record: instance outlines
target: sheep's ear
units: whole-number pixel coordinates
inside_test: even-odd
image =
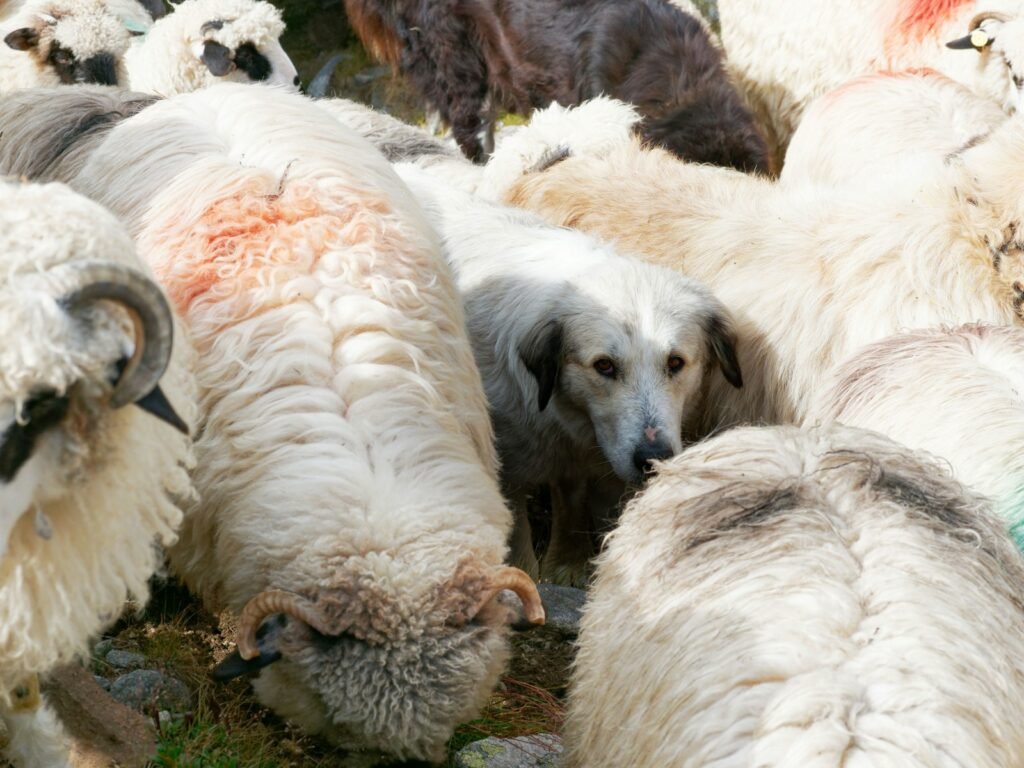
[[[743,384],[742,374],[736,352],[737,342],[731,319],[725,314],[721,312],[713,312],[704,318],[703,325],[710,352],[717,360],[725,379],[735,388],[741,388]]]
[[[9,48],[19,51],[27,51],[35,48],[38,46],[40,38],[38,31],[30,27],[26,27],[14,30],[5,36],[4,41]]]
[[[946,47],[951,49],[960,50],[974,49],[980,52],[990,45],[994,41],[994,37],[989,35],[985,30],[979,28],[974,30],[969,34],[963,37],[947,42]]]
[[[200,58],[212,74],[219,77],[227,75],[235,69],[235,65],[232,56],[231,50],[225,46],[213,41],[205,41],[203,48],[203,53]]]
[[[557,320],[546,320],[537,324],[520,342],[519,351],[520,358],[529,372],[534,376],[538,384],[538,406],[540,411],[544,410],[552,397],[560,371],[563,349],[563,324]]]
[[[275,614],[263,623],[256,635],[259,653],[258,657],[248,660],[243,660],[237,650],[221,661],[214,669],[211,674],[214,679],[219,682],[225,682],[243,675],[251,675],[280,659],[282,655],[277,647],[282,631],[287,625],[287,617],[283,614]]]

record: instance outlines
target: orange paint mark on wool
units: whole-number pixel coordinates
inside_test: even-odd
[[[942,28],[956,17],[963,8],[973,4],[974,0],[902,0],[896,5],[894,17],[887,28],[885,48],[888,55],[895,55],[931,36],[939,34]],[[935,41],[937,46],[947,42],[943,39]]]
[[[255,292],[311,273],[324,253],[356,238],[374,236],[362,222],[365,218],[376,219],[389,208],[380,199],[365,199],[354,193],[342,200],[329,198],[312,184],[292,183],[268,194],[265,179],[254,180],[244,192],[213,201],[191,222],[169,214],[160,230],[152,234],[150,251],[157,254],[152,266],[179,312],[187,313],[200,298],[204,302],[232,301],[235,320],[259,310]],[[366,217],[368,209],[379,215]]]
[[[822,98],[822,105],[826,108],[832,107],[852,92],[865,87],[869,87],[880,80],[897,79],[926,78],[938,77],[946,80],[946,76],[934,69],[927,67],[909,68],[897,71],[887,70],[851,79],[838,86],[825,94]]]

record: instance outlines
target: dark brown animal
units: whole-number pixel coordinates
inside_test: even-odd
[[[352,24],[369,49],[407,74],[422,99],[452,125],[453,134],[467,156],[479,160],[485,153],[484,141],[489,130],[488,94],[509,110],[522,113],[555,102],[571,106],[604,93],[635,105],[645,118],[639,129],[644,137],[686,160],[766,173],[772,172],[765,139],[725,71],[723,56],[699,20],[663,0],[346,0]]]

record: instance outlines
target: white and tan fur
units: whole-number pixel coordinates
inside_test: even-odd
[[[1024,165],[1024,126],[1011,119],[985,141],[956,155],[934,173],[925,173],[910,195],[904,185],[877,184],[876,180],[838,190],[806,185],[787,187],[726,170],[683,164],[661,151],[626,143],[602,156],[571,157],[542,172],[527,175],[507,191],[507,201],[540,212],[547,220],[594,233],[652,262],[676,268],[709,286],[736,318],[744,389],[737,391],[713,380],[708,411],[727,424],[747,421],[775,423],[800,422],[826,374],[862,346],[908,328],[981,321],[1002,326],[1017,323],[1024,289],[1024,248],[1017,234],[1024,231],[1024,200],[1017,180]]]
[[[303,97],[260,85],[221,84],[155,104],[111,129],[73,174],[72,183],[121,215],[191,329],[200,360],[201,420],[195,480],[203,501],[190,512],[171,563],[210,608],[239,610],[264,589],[283,589],[309,599],[323,617],[327,637],[314,636],[304,623],[291,620],[275,640],[285,658],[262,671],[254,684],[260,699],[282,716],[345,747],[437,760],[456,723],[472,717],[487,699],[504,664],[507,611],[496,604],[466,622],[504,558],[512,519],[499,491],[491,427],[457,292],[435,236],[407,189],[375,150]],[[67,104],[87,96],[71,94],[60,97]]]
[[[1018,544],[1024,543],[1024,366],[1024,329],[1010,326],[969,325],[952,328],[923,329],[893,336],[862,349],[835,371],[810,409],[808,423],[838,421],[848,425],[878,431],[916,450],[925,451],[946,461],[957,479],[992,500],[994,510],[1005,520]]]
[[[399,173],[418,197],[441,237],[465,306],[470,335],[490,406],[501,458],[503,489],[518,511],[515,557],[523,567],[532,567],[525,508],[526,493],[542,483],[571,487],[617,477],[620,483],[603,502],[613,508],[627,485],[641,484],[648,461],[676,454],[700,417],[708,380],[728,378],[736,387],[743,381],[736,363],[731,315],[704,286],[672,271],[641,263],[584,234],[551,226],[531,214],[484,201],[444,186],[415,166],[398,165]],[[554,521],[554,546],[544,564],[543,577],[570,582],[582,580],[589,547],[564,542],[587,517],[577,509],[561,511],[570,519]],[[611,372],[597,370],[608,362]]]
[[[967,145],[981,141],[1009,117],[994,101],[975,94],[965,86],[935,71],[866,75],[846,83],[815,100],[806,111],[789,144],[780,180],[786,184],[813,183],[839,186],[859,179],[865,182],[918,184],[921,176],[920,166],[940,166]]]
[[[1024,750],[1024,725],[1018,710],[1024,695],[1024,563],[987,502],[953,481],[936,462],[873,433],[836,426],[806,431],[791,427],[734,429],[700,444],[661,466],[647,490],[628,505],[603,554],[583,618],[566,725],[567,768],[650,768],[654,766],[745,768],[755,765],[781,768],[889,766],[907,768],[1017,765]]]
[[[19,418],[25,426],[25,406],[44,393],[69,398],[67,415],[38,437],[30,456],[9,482],[0,481],[0,714],[12,736],[7,754],[20,766],[57,766],[67,757],[56,720],[45,704],[33,710],[30,695],[14,695],[27,681],[87,652],[89,639],[119,616],[128,597],[144,604],[148,594],[147,580],[162,564],[162,547],[174,543],[184,505],[194,501],[188,471],[193,458],[189,439],[133,405],[114,410],[109,403],[117,362],[132,351],[131,326],[118,307],[95,306],[86,317],[74,315],[60,301],[75,285],[64,268],[90,260],[141,268],[131,239],[111,214],[59,184],[34,185],[0,182],[0,236],[4,258],[0,276],[0,324],[7,340],[0,348],[0,448],[6,465]],[[161,385],[174,407],[189,424],[196,417],[189,345],[179,329],[171,362]]]

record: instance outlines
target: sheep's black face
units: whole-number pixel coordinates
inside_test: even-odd
[[[237,68],[243,71],[255,82],[263,82],[270,77],[272,70],[271,62],[251,43],[244,43],[235,51],[234,62]]]
[[[59,396],[54,392],[48,391],[37,394],[25,404],[20,417],[7,426],[0,438],[0,481],[7,483],[13,481],[18,472],[29,459],[40,437],[61,422],[67,414],[69,403],[67,396]]]
[[[47,60],[63,84],[85,84],[118,85],[117,70],[117,64],[113,55],[107,53],[101,54],[85,59],[77,59],[71,50],[54,44],[51,49]]]

